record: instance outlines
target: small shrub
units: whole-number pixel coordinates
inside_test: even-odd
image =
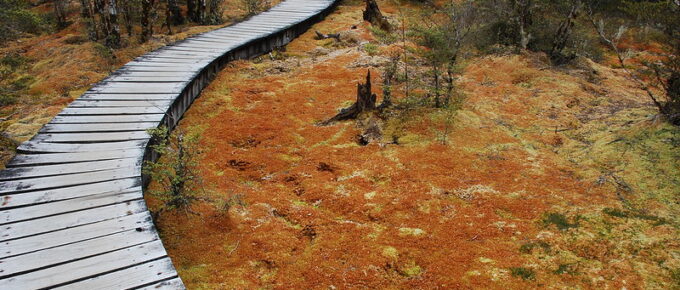
[[[217,211],[221,213],[221,214],[225,214],[234,206],[246,206],[246,204],[244,200],[243,199],[244,195],[240,194],[233,194],[226,197],[228,198],[219,199],[215,204]]]
[[[399,37],[395,34],[386,31],[376,27],[371,26],[369,29],[379,42],[383,43],[384,44],[391,44],[397,41]]]
[[[368,54],[372,56],[376,55],[378,52],[378,46],[374,44],[370,43],[366,43],[363,47],[363,50]]]
[[[241,0],[241,4],[247,15],[248,16],[254,15],[269,8],[271,4],[270,3],[269,1],[263,0]]]
[[[514,268],[510,268],[512,276],[521,278],[524,280],[534,280],[535,278],[535,273],[532,269],[521,267],[512,267]]]
[[[192,135],[186,134],[179,129],[170,134],[165,126],[160,128],[149,130],[149,132],[156,144],[151,146],[153,151],[162,156],[159,160],[154,162],[148,161],[144,164],[143,173],[151,177],[151,179],[159,183],[160,189],[149,192],[163,201],[163,205],[158,214],[168,210],[181,210],[187,213],[193,213],[191,207],[196,201],[204,199],[199,195],[202,185],[202,180],[197,168],[198,164],[198,157],[201,152],[198,148],[198,135]]]
[[[545,252],[549,252],[551,248],[551,247],[548,243],[541,241],[535,243],[533,242],[523,244],[520,248],[520,252],[525,254],[529,254],[536,248],[540,248],[544,250]]]
[[[565,215],[558,213],[549,213],[547,214],[546,214],[543,220],[543,224],[546,226],[555,225],[558,229],[563,231],[571,228],[575,228],[579,226],[577,222],[571,223],[569,221]]]

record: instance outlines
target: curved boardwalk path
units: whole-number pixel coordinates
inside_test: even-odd
[[[143,199],[143,186],[146,182],[141,175],[141,163],[155,158],[147,146],[150,140],[146,130],[164,124],[172,128],[194,99],[224,65],[231,60],[256,56],[288,43],[330,12],[337,0],[287,0],[268,11],[241,23],[199,35],[149,53],[132,61],[89,90],[63,110],[32,139],[18,147],[19,153],[0,174],[0,289],[33,289],[48,288],[89,289],[184,288],[159,238]]]

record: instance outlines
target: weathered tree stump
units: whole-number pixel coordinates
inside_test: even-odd
[[[363,19],[369,22],[373,25],[378,27],[383,30],[387,31],[391,31],[392,28],[390,24],[387,20],[382,14],[375,0],[366,0],[366,7],[363,13]]]
[[[352,119],[356,119],[362,112],[374,111],[376,108],[376,102],[377,96],[372,93],[371,84],[371,74],[369,69],[367,76],[365,84],[357,83],[357,101],[351,106],[347,108],[342,109],[337,115],[328,120],[321,123],[321,125],[328,125],[335,122],[340,121]]]

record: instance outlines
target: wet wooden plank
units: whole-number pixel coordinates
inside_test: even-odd
[[[129,289],[146,285],[160,281],[177,277],[177,274],[169,258],[164,258],[156,260],[122,270],[81,281],[56,288],[57,289],[99,289],[103,288],[116,289]]]
[[[154,241],[140,245],[64,264],[39,270],[5,279],[0,280],[0,289],[38,289],[58,285],[64,285],[85,278],[95,277],[108,272],[126,268],[150,261],[165,257],[166,253],[160,241],[154,239]]]
[[[134,231],[138,228],[144,228],[153,226],[152,218],[148,212],[144,212],[95,223],[28,237],[7,241],[0,243],[0,258],[5,258],[24,254],[73,243],[122,232]]]

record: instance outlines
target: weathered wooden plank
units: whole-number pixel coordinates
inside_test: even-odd
[[[153,226],[153,220],[148,212],[143,212],[135,214],[104,221],[38,235],[7,241],[0,243],[0,258],[6,258],[64,245],[122,232],[134,230]]]
[[[113,100],[115,101],[107,100],[75,100],[68,105],[72,108],[81,107],[146,107],[167,108],[172,104],[172,100],[156,100],[152,101],[144,100]],[[139,77],[132,77],[133,79]]]
[[[9,278],[0,280],[0,289],[38,289],[63,285],[86,278],[95,277],[104,273],[137,265],[149,261],[155,260],[167,256],[160,241],[156,240],[148,243],[80,260],[23,274]]]
[[[47,176],[5,181],[0,186],[0,195],[23,193],[29,191],[44,190],[52,188],[57,188],[73,186],[121,179],[132,178],[141,176],[141,169],[138,165],[137,167],[132,167],[98,171],[78,173],[63,175]]]
[[[143,86],[135,83],[123,82],[105,82],[88,90],[88,93],[111,93],[134,94],[147,94],[145,93],[154,94],[161,93],[176,94],[181,93],[187,83],[185,82],[165,82],[145,83]],[[174,68],[178,70],[183,69],[180,67]],[[141,68],[147,68],[147,66]]]
[[[143,195],[141,191],[132,191],[134,192],[121,193],[115,192],[88,196],[56,202],[49,203],[0,211],[0,225],[18,222],[60,214],[79,211],[92,208],[119,203],[135,200],[142,199]]]
[[[174,279],[168,280],[137,289],[140,290],[170,290],[185,289],[184,285],[179,277]]]
[[[0,181],[14,180],[48,176],[53,176],[77,173],[126,168],[141,166],[141,162],[140,158],[126,158],[122,159],[102,160],[99,161],[72,163],[52,165],[43,165],[7,168],[1,171],[0,172]]]
[[[157,114],[164,114],[165,112],[162,108],[154,107],[136,107],[120,108],[116,107],[110,108],[105,107],[99,108],[100,107],[92,108],[75,108],[67,107],[62,110],[59,114],[59,116],[76,115],[134,115]]]
[[[101,143],[81,144],[52,143],[35,141],[23,142],[17,149],[21,153],[54,153],[77,152],[92,152],[116,150],[130,149],[145,148],[148,140],[136,140],[132,141],[112,142]]]
[[[142,94],[144,95],[136,94],[118,94],[96,93],[89,93],[80,96],[77,100],[117,100],[122,101],[126,100],[143,101],[168,100],[172,101],[177,98],[178,94]],[[138,72],[135,75],[144,73],[148,72]]]
[[[119,123],[115,124],[109,123],[97,123],[75,124],[47,124],[39,131],[42,133],[71,133],[94,132],[111,132],[134,131],[145,131],[157,127],[158,124],[154,122],[150,122],[146,123],[142,122],[140,123]]]
[[[31,140],[46,142],[61,143],[80,143],[103,142],[121,141],[140,140],[146,140],[150,138],[149,133],[144,131],[130,131],[126,132],[102,132],[80,133],[40,133]]]
[[[141,190],[141,177],[132,178],[103,182],[49,190],[28,192],[20,194],[0,196],[0,209],[9,209],[19,207],[31,206],[46,203],[98,194],[115,193],[122,193]]]
[[[134,246],[146,243],[158,239],[158,236],[148,226],[140,231],[128,232],[123,232],[84,241],[31,253],[19,256],[0,259],[0,278],[17,274],[23,272],[35,270],[39,268],[51,266],[60,263],[68,262]]]
[[[80,116],[76,115],[58,115],[51,120],[50,123],[55,124],[64,124],[71,123],[69,124],[82,123],[121,123],[144,122],[160,122],[164,116],[163,114],[133,114],[129,115],[115,114],[117,111],[101,111],[100,109],[101,116],[83,115]],[[105,113],[112,113],[112,115],[106,116]],[[96,109],[93,113],[97,112]]]
[[[6,181],[0,184],[0,195],[21,193],[31,191],[44,190],[54,188],[58,188],[95,183],[136,177],[141,176],[141,172],[139,171],[139,167],[133,167],[102,171],[97,171],[64,175],[32,178],[15,180],[11,181]]]
[[[186,79],[186,77],[178,76],[135,76],[131,74],[123,75],[113,76],[104,80],[108,82],[125,82],[140,83],[144,83],[157,82],[155,83],[164,82],[184,82]]]
[[[144,153],[144,149],[138,149],[114,150],[109,151],[89,152],[52,153],[40,154],[32,154],[28,155],[22,154],[16,155],[7,165],[7,167],[31,166],[46,165],[80,162],[117,159],[134,158],[141,159],[141,157]],[[78,166],[78,164],[74,164],[74,166]]]
[[[147,209],[143,200],[136,200],[127,202],[80,211],[36,219],[0,226],[0,241],[11,240],[44,233],[65,229],[112,219],[137,213],[145,212]]]
[[[177,277],[177,274],[169,258],[163,258],[111,273],[99,276],[60,287],[55,289],[99,289],[103,288],[116,289],[130,289]]]

